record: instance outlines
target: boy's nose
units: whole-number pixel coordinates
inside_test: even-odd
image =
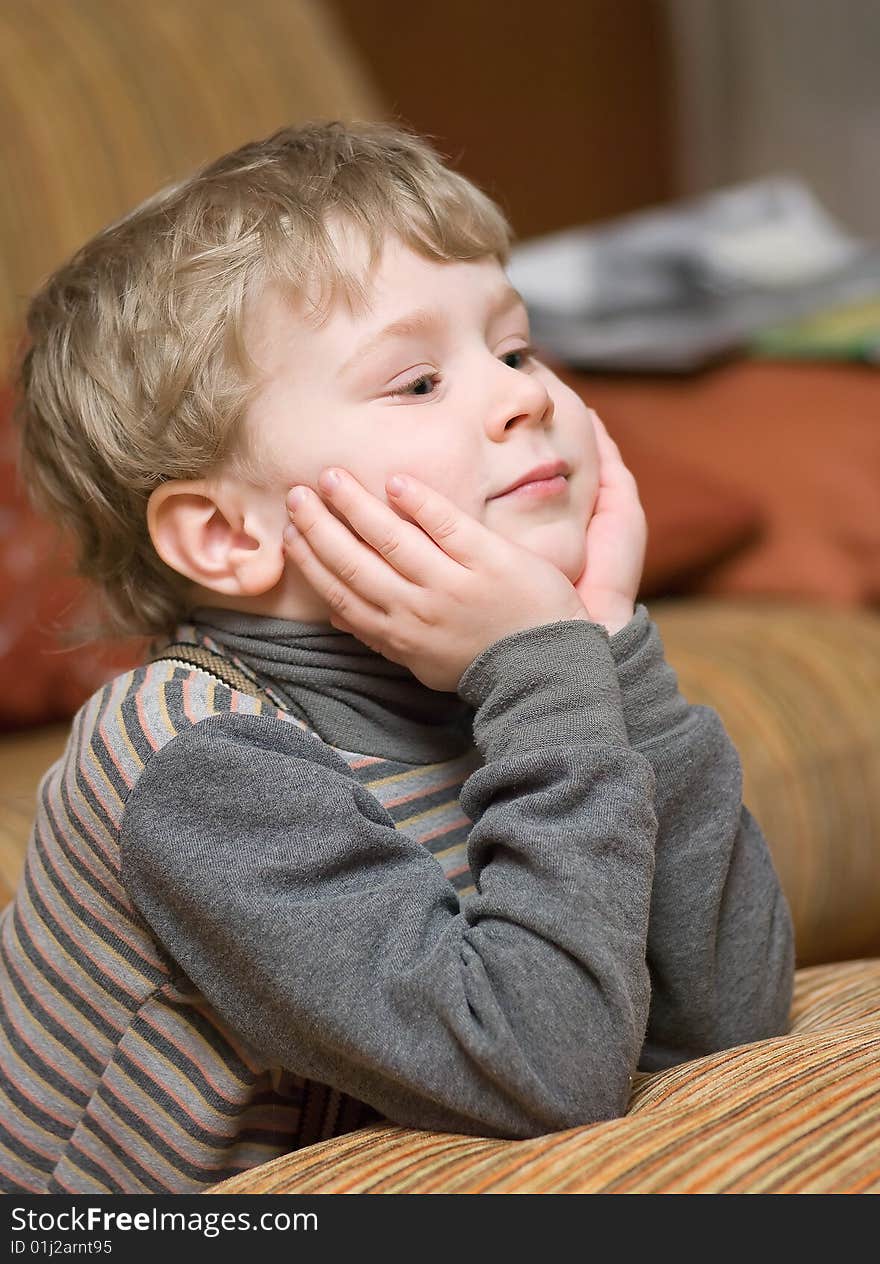
[[[517,424],[548,425],[553,420],[554,403],[546,385],[538,378],[530,373],[511,369],[507,366],[501,366],[507,369],[507,374],[496,380],[493,400],[487,412],[489,429],[497,435]]]

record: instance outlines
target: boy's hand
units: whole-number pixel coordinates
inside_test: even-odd
[[[292,522],[284,531],[285,549],[309,583],[331,610],[331,625],[348,632],[390,660],[406,666],[423,684],[437,691],[455,691],[463,672],[488,645],[514,632],[548,623],[573,619],[592,620],[570,581],[555,565],[486,528],[446,498],[408,474],[402,491],[395,495],[390,480],[385,484],[390,498],[414,521],[406,521],[343,469],[335,489],[328,484],[326,470],[318,481],[322,493],[346,521],[340,521],[310,488],[293,488],[287,499]],[[293,503],[296,492],[303,494],[299,508]]]
[[[594,620],[604,625],[611,635],[625,626],[633,616],[635,601],[643,570],[647,538],[647,526],[635,479],[624,463],[617,445],[611,438],[599,417],[594,412],[592,416],[599,454],[599,487],[595,508],[587,527],[585,569],[573,586]]]

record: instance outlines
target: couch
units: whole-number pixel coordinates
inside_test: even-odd
[[[878,1192],[880,1187],[880,637],[877,516],[879,376],[866,369],[742,363],[681,382],[599,378],[558,365],[568,384],[601,412],[640,482],[651,534],[643,592],[686,697],[717,708],[742,757],[746,801],[764,829],[794,916],[799,967],[789,1033],[638,1078],[624,1118],[522,1142],[455,1136],[378,1124],[310,1146],[215,1186],[212,1193],[422,1192]],[[9,353],[21,335],[24,300],[43,275],[83,238],[155,188],[226,148],[300,117],[382,115],[387,108],[328,5],[296,0],[265,0],[245,11],[233,0],[156,0],[147,6],[100,0],[27,6],[0,0],[0,68],[9,102],[0,133],[17,197],[0,202],[0,335]],[[14,478],[10,422],[0,419],[0,816],[0,904],[18,880],[40,778],[64,746],[72,714],[93,688],[137,659],[139,645],[62,649],[58,630],[80,593],[63,546],[32,511]]]

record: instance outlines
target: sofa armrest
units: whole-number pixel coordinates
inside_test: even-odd
[[[880,1028],[880,960],[817,966],[797,972],[791,1033],[708,1056],[639,1078],[625,1117],[523,1141],[476,1138],[377,1124],[304,1148],[242,1173],[205,1191],[210,1194],[427,1193],[780,1193],[784,1192],[841,1193],[880,1191],[880,1096],[877,1092],[876,1051]]]
[[[794,918],[798,965],[880,955],[880,615],[870,610],[842,610],[810,604],[690,599],[659,601],[650,606],[681,689],[690,702],[715,707],[739,752],[744,772],[744,800],[763,829]]]

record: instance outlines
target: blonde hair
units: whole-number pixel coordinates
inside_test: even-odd
[[[32,298],[27,317],[28,340],[18,368],[19,470],[34,506],[73,534],[77,573],[97,586],[107,619],[89,629],[94,635],[162,637],[187,615],[189,581],[158,558],[147,529],[146,510],[150,494],[162,481],[204,479],[225,468],[258,483],[259,459],[243,421],[259,382],[245,342],[246,319],[268,283],[288,285],[301,295],[318,286],[317,321],[323,320],[341,293],[352,307],[367,302],[369,277],[388,232],[394,232],[410,247],[434,261],[465,260],[493,255],[506,266],[514,234],[500,208],[470,181],[448,168],[428,142],[399,123],[320,121],[285,128],[231,152],[153,196],[87,242]],[[368,263],[360,276],[343,265],[326,226],[332,217],[359,230],[368,246]]]

